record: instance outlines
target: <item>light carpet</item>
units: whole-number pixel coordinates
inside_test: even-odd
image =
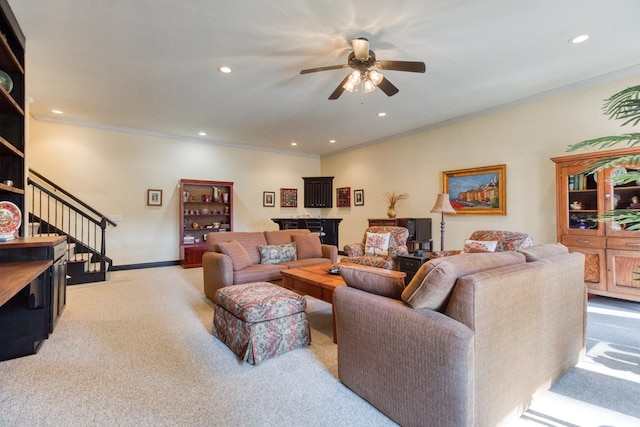
[[[396,424],[340,383],[337,377],[337,348],[332,341],[330,304],[307,297],[312,337],[312,346],[285,353],[256,366],[240,363],[227,347],[210,335],[213,305],[202,293],[202,268],[184,270],[177,266],[109,273],[109,282],[69,287],[67,305],[55,331],[37,354],[0,363],[0,426],[91,426],[98,425],[139,426],[388,426]],[[526,426],[621,426],[640,425],[640,394],[639,349],[640,311],[638,304],[622,302],[612,307],[606,298],[590,302],[589,355],[550,391],[535,399],[531,408],[519,421]],[[610,318],[616,321],[612,332]]]

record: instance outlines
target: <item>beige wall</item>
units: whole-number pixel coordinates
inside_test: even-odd
[[[406,192],[411,196],[397,209],[399,217],[432,217],[435,248],[440,249],[440,215],[430,213],[438,192],[442,191],[441,171],[507,164],[507,216],[471,215],[445,215],[445,249],[461,249],[464,240],[476,229],[505,229],[529,232],[538,243],[555,241],[555,169],[551,157],[566,155],[567,145],[586,139],[631,131],[604,116],[601,111],[602,101],[616,92],[639,82],[640,75],[578,90],[418,133],[324,158],[322,162],[322,175],[335,175],[335,187],[349,186],[353,189],[365,189],[365,205],[361,207],[333,208],[329,214],[344,217],[340,230],[341,244],[361,240],[368,218],[385,217],[387,208],[384,191]]]
[[[319,175],[321,159],[229,147],[196,141],[178,140],[153,136],[38,121],[32,118],[29,123],[30,137],[28,151],[29,167],[39,172],[107,216],[122,215],[123,221],[107,230],[107,251],[116,266],[177,260],[179,255],[178,183],[181,178],[229,181],[234,182],[234,226],[237,231],[277,229],[277,225],[270,221],[271,217],[299,214],[319,215],[320,211],[298,208],[262,207],[262,191],[279,191],[280,187],[297,188],[301,197],[303,181],[300,177]],[[163,207],[146,207],[146,189],[163,189]],[[275,199],[279,205],[279,194]]]
[[[483,228],[528,231],[538,243],[555,241],[555,178],[552,157],[564,155],[567,145],[588,138],[631,131],[601,115],[602,100],[626,87],[639,83],[640,75],[592,86],[391,140],[338,154],[321,159],[221,146],[197,141],[181,140],[30,120],[29,165],[107,215],[123,215],[123,222],[108,231],[108,251],[116,265],[169,261],[178,259],[178,183],[181,178],[234,181],[235,229],[240,231],[278,228],[268,218],[301,214],[319,215],[318,210],[262,208],[262,191],[277,191],[282,187],[298,188],[300,207],[302,203],[302,176],[335,176],[334,188],[346,186],[365,190],[365,206],[323,209],[322,216],[343,217],[340,227],[340,246],[361,239],[369,217],[385,217],[387,208],[382,192],[388,191],[407,192],[411,197],[398,207],[398,216],[432,217],[435,247],[439,250],[440,216],[429,212],[441,187],[441,171],[502,164],[507,164],[507,216],[468,215],[446,216],[445,249],[460,249],[463,241],[473,230]],[[163,207],[146,207],[146,190],[150,188],[162,189],[164,193]]]

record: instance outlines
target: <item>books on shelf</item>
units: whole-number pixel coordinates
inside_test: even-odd
[[[584,190],[589,188],[587,183],[588,179],[588,174],[574,174],[569,176],[569,190]]]

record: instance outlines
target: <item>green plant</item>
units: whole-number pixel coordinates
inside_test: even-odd
[[[604,112],[610,119],[623,120],[622,126],[630,124],[635,127],[640,121],[640,84],[623,90],[613,95],[605,101],[603,108]],[[640,144],[640,133],[635,132],[621,135],[600,137],[579,142],[570,146],[567,151],[573,151],[584,148],[590,148],[605,149],[624,142],[631,147]],[[604,212],[597,220],[602,221],[614,221],[621,225],[625,225],[627,230],[640,230],[640,211],[621,209]],[[623,164],[634,167],[640,163],[640,154],[608,158],[592,162],[584,172],[591,173],[614,166]],[[625,175],[615,176],[611,178],[613,185],[620,185],[640,180],[640,170],[631,170]]]

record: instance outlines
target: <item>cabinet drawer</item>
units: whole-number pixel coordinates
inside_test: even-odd
[[[53,260],[56,261],[66,253],[68,247],[67,246],[67,242],[65,241],[54,246],[53,251]]]
[[[419,269],[422,264],[421,260],[419,259],[413,259],[400,257],[400,269],[401,271],[410,272],[415,272]]]
[[[619,249],[626,250],[636,250],[640,251],[640,238],[632,239],[634,238],[617,238],[611,237],[607,239],[607,248]]]
[[[596,236],[577,236],[563,235],[561,238],[561,243],[567,246],[587,247],[591,247],[604,248],[606,244],[605,242],[605,238]]]

